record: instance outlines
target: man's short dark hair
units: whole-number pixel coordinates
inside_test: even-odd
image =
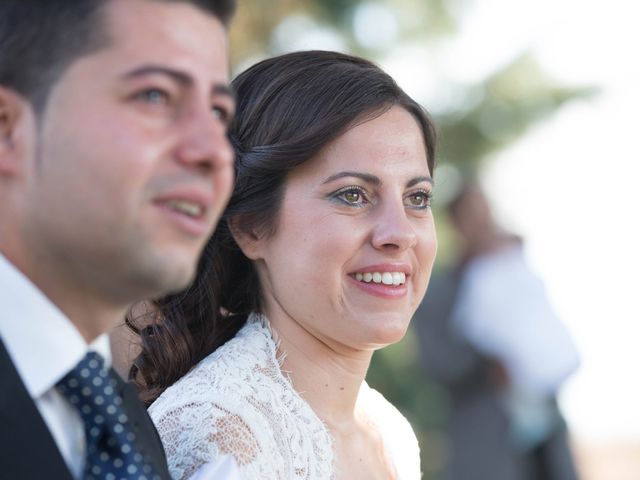
[[[44,108],[50,89],[69,65],[81,56],[89,54],[108,45],[109,40],[101,10],[112,0],[0,0],[0,85],[15,90],[30,100],[36,111],[40,112]],[[235,0],[155,0],[159,1],[181,1],[193,4],[216,17],[226,26],[229,22],[235,9]]]

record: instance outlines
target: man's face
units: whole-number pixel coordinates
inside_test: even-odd
[[[64,271],[68,280],[79,281],[122,302],[175,291],[187,285],[194,273],[197,260],[231,193],[233,152],[226,138],[226,125],[235,105],[227,90],[228,76],[225,29],[216,18],[187,3],[143,0],[111,0],[104,13],[111,44],[72,63],[54,86],[33,136],[33,161],[29,163],[23,200],[22,235],[39,270]]]

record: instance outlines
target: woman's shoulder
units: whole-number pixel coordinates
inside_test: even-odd
[[[216,461],[225,453],[233,456],[247,478],[269,477],[272,465],[259,453],[267,450],[269,459],[277,454],[271,450],[269,412],[265,409],[255,408],[256,402],[251,401],[256,395],[256,386],[263,383],[262,373],[269,368],[270,359],[274,354],[274,347],[264,326],[249,320],[232,339],[202,360],[183,377],[163,392],[161,396],[149,407],[149,413],[163,442],[172,478],[187,479],[203,464]]]
[[[399,425],[401,431],[409,433],[414,437],[413,430],[408,421],[401,412],[378,391],[371,387],[365,382],[361,389],[360,395],[366,412],[370,415],[375,413],[380,415],[379,420],[392,425]]]
[[[378,391],[372,388],[365,382],[361,390],[362,405],[366,413],[375,423],[384,439],[385,446],[391,455],[400,480],[417,480],[421,479],[420,460],[420,453],[418,441],[413,429],[406,417]]]
[[[232,401],[240,394],[253,386],[257,377],[261,376],[276,364],[276,347],[268,329],[264,324],[250,317],[247,322],[234,337],[203,359],[185,375],[167,389],[162,394],[149,408],[152,415],[168,408],[175,408],[177,404],[212,401],[224,404]]]
[[[295,392],[290,382],[281,372],[276,343],[268,324],[253,315],[235,337],[203,360],[186,375],[163,393],[150,408],[149,412],[163,440],[172,472],[178,478],[183,478],[196,466],[216,458],[221,453],[228,453],[234,456],[245,478],[295,478],[295,471],[310,471],[314,478],[329,478],[332,462],[330,438],[324,426],[313,414],[311,409]],[[183,467],[186,462],[190,469]]]

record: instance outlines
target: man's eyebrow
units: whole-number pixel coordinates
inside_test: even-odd
[[[122,75],[122,79],[128,79],[150,75],[164,75],[170,77],[179,84],[187,86],[193,85],[194,82],[192,77],[188,74],[182,71],[168,67],[156,65],[146,65],[134,69],[127,72]],[[217,83],[213,85],[211,94],[216,95],[221,95],[230,97],[231,99],[235,99],[235,96],[229,86],[224,83]]]
[[[226,96],[235,101],[237,99],[236,98],[235,94],[227,84],[221,83],[216,83],[213,87],[211,92],[215,95],[219,95]]]
[[[374,186],[378,186],[382,183],[379,177],[370,174],[354,171],[344,171],[336,173],[330,176],[324,180],[323,184],[326,184],[341,178],[348,177],[352,177],[359,178],[368,183]]]
[[[156,74],[168,76],[170,77],[179,83],[188,85],[193,83],[191,76],[182,71],[168,67],[153,65],[146,65],[134,69],[127,72],[122,75],[122,79],[128,79]]]

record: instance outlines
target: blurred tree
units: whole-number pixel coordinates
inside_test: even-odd
[[[393,55],[392,49],[403,42],[419,43],[436,48],[456,33],[460,16],[472,0],[386,0],[370,1],[348,0],[254,0],[240,3],[238,14],[231,31],[232,61],[235,69],[241,69],[262,58],[301,48],[324,48],[345,50],[378,61],[386,55]],[[492,154],[518,139],[536,122],[549,117],[565,102],[594,91],[559,86],[543,72],[532,55],[525,53],[474,85],[462,86],[461,97],[454,104],[441,106],[435,118],[439,131],[439,165],[453,165],[463,175],[474,175]],[[447,407],[445,399],[435,386],[426,379],[419,365],[415,339],[410,331],[403,342],[376,353],[368,377],[369,383],[379,390],[407,416],[415,429],[421,445],[424,480],[437,480],[446,455],[446,446],[438,430],[446,414]],[[364,42],[358,35],[358,14],[368,14],[365,20],[375,23],[372,31],[381,37],[386,27],[388,42]],[[452,256],[453,245],[446,221],[438,220],[439,242],[439,266]],[[320,43],[328,42],[328,47],[317,45],[319,39],[310,40],[314,33],[321,32]],[[386,23],[396,25],[391,30]]]
[[[283,53],[283,49],[274,44],[273,35],[277,27],[290,17],[297,15],[307,17],[322,25],[337,31],[350,52],[363,54],[372,53],[356,41],[353,26],[354,14],[357,8],[368,5],[376,5],[385,6],[402,20],[402,34],[405,39],[425,36],[425,32],[429,32],[429,38],[433,39],[442,35],[452,33],[455,29],[455,22],[452,13],[445,0],[404,0],[369,2],[357,0],[282,0],[275,2],[268,0],[254,0],[250,2],[241,2],[231,31],[232,61],[234,65],[241,64],[248,58],[256,58]],[[452,2],[457,4],[460,0]]]
[[[552,78],[545,75],[531,55],[525,53],[497,72],[480,84],[469,88],[466,94],[470,97],[482,99],[462,103],[463,107],[459,110],[446,113],[436,118],[441,135],[439,162],[455,164],[466,175],[473,175],[494,152],[504,148],[519,138],[533,125],[538,121],[549,117],[565,102],[594,93],[592,88],[572,88],[556,86]]]

